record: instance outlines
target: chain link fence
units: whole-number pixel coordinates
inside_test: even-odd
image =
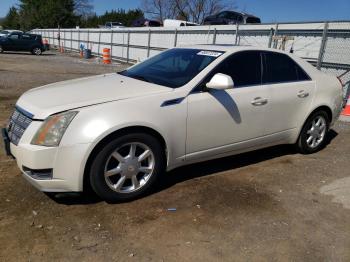
[[[32,32],[40,34],[45,38],[49,40],[49,44],[53,46],[61,46],[70,51],[79,51],[80,46],[83,45],[91,50],[94,55],[100,56],[102,48],[110,48],[112,59],[120,60],[132,63],[143,60],[162,51],[172,47],[197,44],[213,44],[246,45],[275,48],[291,52],[305,59],[322,71],[338,76],[348,88],[350,80],[350,21],[343,22],[286,23],[274,24],[240,25],[199,26],[193,27],[169,28],[121,28],[116,30],[100,29],[36,29]]]

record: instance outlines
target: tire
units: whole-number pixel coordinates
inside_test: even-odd
[[[330,122],[328,114],[325,111],[321,110],[313,113],[310,116],[306,121],[302,129],[297,142],[296,145],[298,151],[303,154],[311,154],[317,152],[323,148],[326,144],[326,137],[329,130],[329,126]]]
[[[92,163],[90,173],[90,183],[92,188],[99,197],[108,202],[122,202],[136,199],[150,192],[161,174],[165,169],[165,160],[164,151],[159,141],[151,135],[139,133],[125,135],[117,138],[108,143],[102,150],[98,152]],[[150,152],[146,153],[147,149]]]
[[[41,55],[42,53],[42,49],[39,47],[34,47],[31,51],[32,54],[35,55]]]
[[[4,51],[3,47],[0,45],[0,53],[3,53]]]

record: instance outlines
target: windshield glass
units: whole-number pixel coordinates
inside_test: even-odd
[[[254,17],[249,17],[246,19],[246,23],[250,23],[253,24],[257,23],[261,23],[261,22],[260,18]]]
[[[166,51],[128,69],[119,73],[126,76],[144,81],[173,88],[177,88],[186,84],[211,63],[225,52],[194,49],[175,48]]]
[[[4,30],[2,31],[0,31],[0,34],[8,34],[9,32]]]

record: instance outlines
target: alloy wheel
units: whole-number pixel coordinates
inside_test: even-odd
[[[40,48],[34,48],[33,51],[34,54],[37,55],[41,55],[42,52]]]
[[[318,147],[323,141],[325,137],[327,127],[326,120],[323,116],[319,115],[320,116],[315,117],[311,123],[310,127],[307,131],[306,142],[309,147],[313,149],[314,148]]]
[[[137,142],[131,142],[123,145],[112,152],[106,162],[104,170],[104,175],[107,185],[114,191],[120,193],[132,193],[142,188],[148,182],[154,171],[155,165],[155,158],[151,149],[145,144]]]

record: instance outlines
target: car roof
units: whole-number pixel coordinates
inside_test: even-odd
[[[22,33],[22,31],[18,30],[3,30],[8,32],[10,33],[19,32],[17,33]]]
[[[230,10],[225,10],[220,12],[217,14],[224,12],[230,12],[242,15],[246,17],[260,18],[256,16],[248,13],[236,11]]]
[[[236,45],[224,44],[202,44],[198,45],[190,45],[178,46],[178,48],[184,48],[199,49],[215,51],[234,52],[242,51],[246,50],[248,50],[269,51],[281,53],[286,53],[285,51],[269,48],[259,47],[240,45],[241,46]]]

